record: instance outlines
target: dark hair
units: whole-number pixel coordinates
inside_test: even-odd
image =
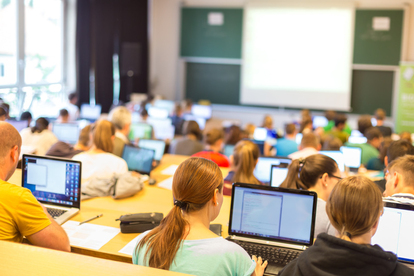
[[[301,146],[305,148],[306,147],[312,147],[317,149],[320,144],[320,141],[318,137],[314,133],[310,132],[303,135],[301,142]]]
[[[2,102],[0,106],[3,108],[6,113],[7,117],[9,116],[10,109],[10,105],[6,103]]]
[[[334,120],[335,116],[336,116],[336,112],[333,110],[326,110],[324,114],[328,121],[330,121]]]
[[[142,117],[147,117],[148,116],[148,112],[145,107],[142,107],[139,112],[139,115]]]
[[[225,144],[232,145],[234,145],[238,143],[242,138],[242,132],[239,126],[233,125],[226,129],[226,131]]]
[[[347,116],[344,114],[337,114],[335,117],[335,127],[338,127],[338,125],[343,124],[345,124],[347,120]]]
[[[378,128],[374,127],[372,127],[367,129],[366,130],[364,134],[368,141],[374,140],[373,139],[382,137],[382,133],[381,132]]]
[[[40,133],[45,130],[48,129],[49,123],[47,119],[43,117],[41,117],[37,119],[35,123],[35,126],[31,128],[31,132],[33,133],[38,132],[36,133]]]
[[[22,113],[20,117],[20,120],[31,120],[32,118],[32,116],[30,112],[28,111],[26,111]]]
[[[7,113],[4,107],[0,105],[0,116],[6,116],[7,118]]]
[[[280,187],[296,189],[303,189],[307,190],[314,186],[317,182],[320,177],[325,173],[331,176],[338,171],[338,167],[335,161],[331,158],[327,156],[320,154],[315,154],[310,156],[305,159],[297,159],[292,161],[288,168],[288,173],[286,178],[280,186]]]
[[[360,133],[364,135],[367,129],[372,127],[371,116],[369,115],[363,115],[359,117],[358,122],[358,129]]]
[[[296,129],[296,125],[293,123],[288,123],[287,125],[286,123],[285,130],[285,131],[287,135],[291,135],[295,133]]]
[[[393,141],[392,141],[391,137],[385,137],[383,141],[381,143],[379,153],[380,151],[379,159],[380,159],[383,164],[384,162],[385,156],[387,156],[387,153],[388,149]]]
[[[203,158],[192,157],[181,163],[174,174],[172,189],[174,199],[180,203],[175,205],[165,218],[161,221],[160,225],[148,233],[138,244],[136,248],[136,252],[145,245],[147,245],[147,249],[145,253],[144,260],[148,260],[149,267],[164,269],[168,270],[174,259],[181,243],[186,238],[186,228],[189,224],[182,213],[191,213],[201,209],[213,198],[216,188],[221,194],[223,185],[223,177],[218,165],[211,161]]]
[[[69,101],[71,101],[75,98],[77,98],[77,96],[76,92],[73,92],[69,94],[68,97]]]
[[[377,120],[385,120],[386,114],[384,110],[380,108],[378,108],[375,112],[375,116]]]
[[[59,116],[64,117],[70,116],[69,115],[69,113],[67,109],[61,109],[59,112]]]
[[[303,133],[303,132],[309,124],[313,124],[313,122],[311,118],[309,117],[307,117],[301,122],[300,127],[299,133]]]
[[[341,147],[343,144],[341,140],[337,137],[331,135],[327,135],[329,136],[326,136],[323,142],[322,150],[333,151],[339,151]]]
[[[205,143],[208,145],[213,145],[219,140],[224,138],[224,134],[222,130],[221,129],[213,128],[206,133],[205,138]]]
[[[412,137],[410,132],[408,131],[401,131],[399,135],[401,140],[405,140],[412,144]]]
[[[183,133],[184,135],[188,135],[191,134],[196,136],[198,140],[201,140],[202,138],[202,134],[198,124],[196,121],[191,120],[185,122],[183,128]]]
[[[387,155],[388,163],[392,163],[391,162],[399,157],[403,156],[407,154],[412,155],[414,155],[414,146],[409,142],[405,140],[399,140],[391,143],[389,147],[388,146]]]

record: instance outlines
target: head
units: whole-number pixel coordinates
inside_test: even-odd
[[[20,120],[23,121],[28,121],[28,126],[30,126],[32,120],[32,116],[30,112],[28,111],[26,111],[22,113],[20,117]]]
[[[149,115],[148,112],[145,107],[142,107],[139,112],[140,118],[144,121],[146,121]]]
[[[173,177],[172,191],[175,204],[173,208],[165,218],[161,221],[160,225],[147,234],[138,244],[137,249],[146,244],[148,249],[145,253],[145,259],[147,259],[150,267],[160,268],[168,270],[176,254],[181,241],[185,238],[188,233],[189,222],[186,217],[193,216],[207,216],[210,221],[214,220],[218,215],[222,205],[223,197],[222,193],[223,183],[223,179],[222,174],[218,166],[212,161],[202,158],[197,158],[193,157],[188,159],[179,165]]]
[[[313,127],[313,122],[311,118],[310,117],[306,117],[308,118],[303,119],[300,125],[300,129],[299,132],[301,133],[305,133],[311,131],[312,131]]]
[[[10,114],[10,105],[6,103],[4,103],[4,102],[0,104],[0,106],[6,113],[6,119],[10,119],[9,112]]]
[[[183,114],[183,109],[181,105],[182,104],[176,103],[175,104],[174,111],[174,115],[179,116],[177,117],[181,117]]]
[[[393,141],[392,141],[391,137],[385,137],[381,143],[380,146],[379,151],[380,153],[379,158],[385,165],[385,157],[386,159],[388,149]]]
[[[256,126],[254,124],[250,123],[246,124],[246,125],[244,129],[246,132],[248,136],[248,138],[253,138],[254,132],[256,128]]]
[[[301,142],[300,146],[299,144],[299,149],[303,149],[309,147],[317,149],[315,150],[320,150],[321,146],[319,138],[313,133],[311,132],[303,135]]]
[[[335,126],[337,129],[342,131],[345,127],[346,122],[347,120],[347,116],[344,114],[337,114],[335,117],[334,122],[335,120]]]
[[[222,130],[217,128],[212,128],[206,133],[205,138],[205,143],[208,149],[219,151],[221,150],[224,144],[224,134]]]
[[[399,135],[401,140],[405,140],[412,144],[412,137],[410,132],[408,131],[404,131],[399,134],[401,135]]]
[[[334,120],[336,116],[336,112],[333,110],[326,110],[324,114],[328,121],[332,121]]]
[[[97,121],[93,129],[92,136],[93,145],[98,149],[102,150],[106,152],[112,153],[113,149],[113,143],[115,132],[115,126],[110,122],[106,120],[100,120],[98,121]]]
[[[19,158],[22,142],[21,136],[15,128],[10,124],[6,122],[0,122],[0,137],[2,137],[0,147],[0,170],[1,176],[0,174],[2,180],[7,181],[13,174],[16,168]]]
[[[252,174],[258,161],[260,155],[260,151],[257,145],[251,141],[247,140],[240,140],[234,148],[233,153],[230,157],[230,162],[235,172],[232,181],[234,182],[238,182],[254,184],[260,184],[260,181]]]
[[[201,131],[197,122],[195,121],[189,120],[191,121],[186,121],[183,126],[183,131],[184,135],[190,135],[194,136],[199,140],[201,140],[202,136],[202,135]]]
[[[302,121],[304,118],[308,119],[306,118],[311,118],[311,116],[312,118],[311,113],[309,109],[302,109],[301,112]]]
[[[328,136],[324,139],[323,143],[322,150],[337,151],[339,151],[342,145],[343,145],[342,141],[338,138],[333,136]]]
[[[401,157],[407,154],[410,155],[414,155],[414,146],[409,142],[405,140],[400,140],[392,142],[388,148],[386,156],[384,160],[385,167],[389,165],[388,164],[395,160],[399,157]]]
[[[407,193],[414,194],[414,155],[405,155],[398,158],[391,162],[387,167],[386,180],[387,180],[385,189],[384,196],[391,196],[397,193]]]
[[[369,115],[363,115],[359,117],[358,122],[358,130],[360,133],[364,135],[366,130],[372,127],[373,126],[371,120],[371,116]]]
[[[264,117],[262,126],[265,128],[269,129],[273,129],[273,120],[271,116],[269,115],[265,115],[265,117]]]
[[[295,189],[313,190],[318,188],[318,196],[324,200],[326,200],[329,194],[340,178],[340,172],[336,163],[332,158],[321,154],[315,154],[303,159],[293,160],[288,169],[288,173],[286,178],[280,187]]]
[[[108,116],[108,120],[112,122],[115,126],[116,130],[122,133],[127,137],[129,133],[132,120],[132,116],[131,113],[126,107],[122,106],[119,106],[111,110]]]
[[[351,238],[360,236],[370,232],[371,237],[375,234],[380,216],[383,210],[383,203],[381,193],[375,183],[363,176],[351,176],[340,181],[333,189],[327,201],[326,209],[330,222],[338,232],[341,238],[347,236]]]
[[[185,112],[190,112],[190,114],[192,109],[193,103],[194,102],[190,99],[185,99],[184,104],[184,108]]]
[[[60,122],[64,123],[68,123],[69,121],[69,113],[67,109],[61,109],[59,112],[59,116]]]
[[[70,103],[76,105],[78,100],[78,97],[76,93],[77,92],[73,92],[68,95],[68,99]]]
[[[227,128],[225,138],[225,144],[232,145],[234,145],[238,143],[242,138],[242,132],[240,127],[235,125],[230,126],[232,127]]]
[[[45,130],[47,130],[49,125],[49,122],[46,118],[42,117],[41,117],[36,120],[35,125],[31,130],[32,133],[40,133]]]
[[[367,139],[367,142],[376,148],[379,149],[381,143],[383,139],[382,133],[381,133],[379,129],[375,127],[371,127],[365,131],[364,135]]]
[[[375,111],[375,119],[378,121],[376,122],[380,121],[384,121],[386,117],[386,113],[383,109],[379,108]]]
[[[91,134],[92,125],[88,125],[84,127],[80,132],[78,140],[78,145],[84,149],[82,150],[89,150],[92,145],[91,137],[90,132]]]
[[[7,118],[7,113],[6,109],[2,106],[0,104],[0,121],[5,121]]]
[[[287,125],[286,123],[285,130],[285,136],[288,137],[292,137],[292,138],[296,136],[297,132],[296,125],[292,123],[288,123]]]

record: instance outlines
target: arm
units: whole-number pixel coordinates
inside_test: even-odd
[[[267,260],[263,262],[262,258],[259,255],[258,259],[257,257],[253,255],[252,258],[256,263],[256,267],[254,272],[250,275],[253,276],[263,276],[264,272],[265,269],[268,263]]]
[[[26,237],[33,245],[39,246],[47,248],[70,252],[70,247],[69,240],[66,233],[60,225],[56,223],[56,222],[48,213],[45,207],[41,205],[45,213],[48,217],[51,222],[51,224],[43,229],[36,233]]]

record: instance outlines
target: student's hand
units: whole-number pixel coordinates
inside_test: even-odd
[[[140,178],[141,176],[141,174],[137,172],[133,171],[131,171],[131,175],[135,177]]]
[[[258,276],[262,276],[264,273],[264,271],[268,263],[267,260],[263,262],[262,258],[259,255],[258,259],[254,254],[252,257],[252,259],[256,262],[255,275]]]

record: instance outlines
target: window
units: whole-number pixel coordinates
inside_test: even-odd
[[[0,0],[0,49],[0,97],[11,105],[10,116],[17,116],[25,110],[30,110],[34,117],[44,116],[53,117],[57,115],[63,98],[62,80],[63,70],[63,14],[64,0]]]

